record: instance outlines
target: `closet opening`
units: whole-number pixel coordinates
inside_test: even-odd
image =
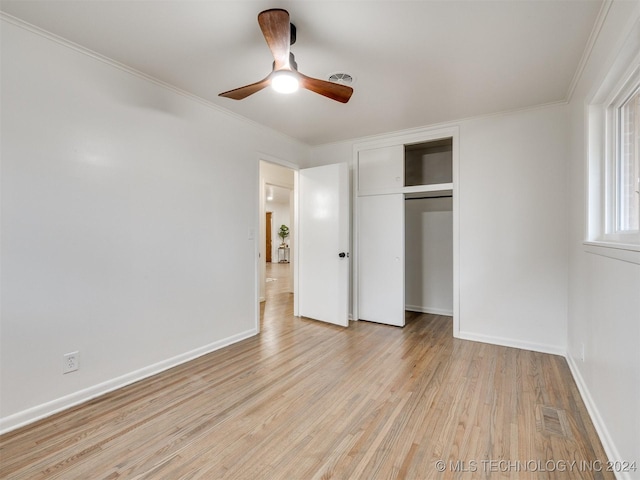
[[[405,199],[405,311],[453,316],[453,195],[449,194],[406,194]]]
[[[406,319],[418,317],[415,313],[452,317],[454,337],[459,330],[457,305],[458,299],[457,185],[458,131],[454,128],[427,132],[416,142],[417,135],[398,139],[397,143],[359,145],[356,153],[357,169],[356,186],[357,208],[356,305],[357,319],[404,327]]]

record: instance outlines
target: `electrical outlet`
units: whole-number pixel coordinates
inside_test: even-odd
[[[79,369],[79,351],[68,353],[63,355],[63,374],[69,373],[75,371]]]

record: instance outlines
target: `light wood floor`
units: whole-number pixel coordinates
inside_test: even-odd
[[[339,479],[403,479],[407,480],[492,478],[577,479],[614,479],[611,473],[593,471],[606,459],[563,357],[452,339],[450,317],[410,314],[404,329],[358,321],[343,329],[292,316],[291,293],[268,293],[261,334],[22,429],[0,437],[2,479],[277,479],[288,480]]]

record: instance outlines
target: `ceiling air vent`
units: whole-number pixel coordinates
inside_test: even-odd
[[[329,76],[328,80],[331,82],[344,85],[350,85],[354,82],[354,78],[349,74],[345,73],[334,73]]]

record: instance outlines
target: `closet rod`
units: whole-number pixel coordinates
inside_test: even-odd
[[[406,197],[405,200],[409,200],[428,199],[449,198],[451,198],[454,196],[450,194],[450,195],[431,196],[411,197]]]

